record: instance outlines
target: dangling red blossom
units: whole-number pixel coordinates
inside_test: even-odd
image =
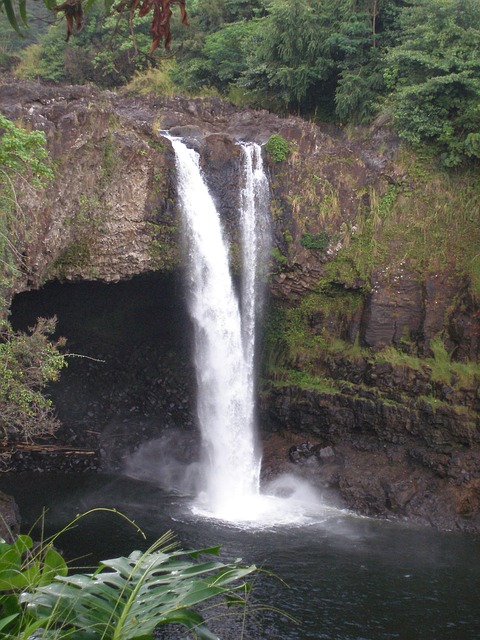
[[[82,0],[67,0],[60,5],[53,7],[54,12],[64,12],[67,23],[67,34],[66,41],[68,41],[73,32],[73,25],[75,21],[77,31],[80,31],[82,27],[83,11],[82,4]]]

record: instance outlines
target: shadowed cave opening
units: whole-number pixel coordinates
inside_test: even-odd
[[[194,429],[194,410],[195,377],[191,361],[191,324],[187,313],[183,289],[178,274],[151,273],[117,283],[105,283],[94,281],[68,282],[50,282],[40,289],[16,295],[11,306],[11,323],[16,330],[26,330],[40,317],[57,316],[57,335],[67,338],[67,353],[76,354],[68,359],[68,367],[62,372],[60,381],[52,385],[48,391],[62,425],[56,439],[77,447],[89,447],[100,450],[101,468],[111,470],[120,464],[122,456],[143,441],[156,438],[166,430],[185,431]]]

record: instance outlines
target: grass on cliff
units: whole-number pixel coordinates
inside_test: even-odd
[[[323,275],[318,279],[316,292],[308,294],[292,307],[278,308],[271,317],[266,333],[265,346],[265,370],[277,384],[291,383],[302,388],[337,387],[344,382],[329,381],[329,360],[364,361],[371,363],[387,362],[394,366],[421,372],[432,384],[432,403],[443,402],[434,395],[442,385],[451,386],[454,390],[473,389],[480,384],[480,364],[473,362],[455,362],[447,351],[440,334],[430,342],[431,354],[427,357],[418,357],[415,347],[408,339],[404,349],[388,346],[377,352],[360,347],[354,335],[346,335],[370,288],[372,274],[379,271],[386,280],[404,268],[417,273],[420,284],[429,276],[442,273],[466,284],[474,297],[480,300],[480,169],[473,166],[462,171],[447,171],[439,167],[428,153],[418,154],[403,149],[398,155],[391,178],[381,186],[360,187],[353,197],[357,204],[355,218],[342,222],[341,233],[332,233],[332,239],[338,242],[338,252],[323,265]],[[330,230],[339,214],[338,197],[327,213],[318,209],[328,195],[328,186],[307,171],[302,174],[303,185],[300,195],[290,193],[289,200],[298,239],[318,228],[312,223],[314,216],[322,228]],[[340,185],[345,179],[341,176],[335,176]],[[452,310],[457,302],[452,298]]]
[[[353,230],[329,268],[334,271],[336,262],[340,265],[350,264],[354,273],[361,277],[368,277],[374,269],[385,268],[392,271],[404,264],[418,273],[420,279],[427,273],[433,274],[447,270],[458,276],[466,277],[475,296],[480,297],[480,171],[478,167],[472,167],[461,172],[447,171],[437,166],[432,158],[402,150],[395,166],[396,181],[380,189],[372,187],[368,193],[369,206],[359,211],[357,218],[352,226]]]
[[[376,351],[359,345],[358,333],[351,341],[341,338],[342,322],[350,323],[361,302],[361,294],[343,291],[337,298],[326,292],[308,295],[295,307],[279,307],[272,312],[266,326],[264,341],[264,377],[276,386],[295,386],[327,393],[338,393],[348,381],[331,378],[331,362],[341,361],[348,370],[350,362],[353,370],[362,362],[368,365],[387,363],[394,368],[405,369],[420,373],[432,386],[431,402],[444,403],[436,396],[442,386],[450,386],[454,391],[475,390],[480,384],[480,362],[455,362],[448,352],[441,337],[437,336],[430,343],[430,355],[426,357],[417,357],[413,344],[406,345],[410,353],[391,345]]]
[[[177,93],[179,89],[171,77],[171,70],[175,65],[175,61],[163,60],[161,68],[151,68],[136,72],[133,77],[124,88],[127,93],[145,95],[153,94],[171,97]]]
[[[348,324],[356,312],[361,308],[363,297],[361,293],[349,291],[342,288],[336,288],[307,295],[298,305],[287,307],[278,307],[271,313],[266,325],[264,359],[267,369],[290,362],[307,371],[313,371],[316,358],[326,353],[337,353],[347,351],[351,358],[362,354],[357,340],[351,344],[335,336],[329,328],[337,327],[343,323]]]
[[[277,180],[289,189],[284,204],[289,208],[298,239],[309,235],[322,233],[330,239],[330,248],[334,254],[324,266],[323,281],[349,284],[361,279],[367,291],[372,273],[379,270],[395,273],[402,264],[419,274],[419,278],[447,270],[456,276],[466,278],[474,295],[480,299],[480,167],[473,166],[456,171],[443,169],[427,151],[421,153],[402,148],[398,154],[390,173],[383,182],[368,186],[355,174],[363,172],[359,163],[356,172],[348,162],[340,162],[336,153],[320,161],[306,158],[299,177],[286,171],[277,175]],[[327,163],[337,159],[334,174],[329,178],[317,175],[321,170],[329,176],[332,172]],[[292,167],[301,160],[292,158]]]

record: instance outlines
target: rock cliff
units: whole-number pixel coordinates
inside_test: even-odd
[[[182,136],[199,151],[207,179],[228,229],[234,263],[237,228],[239,161],[238,139],[247,139],[266,144],[274,133],[289,144],[282,158],[266,152],[271,191],[271,213],[274,235],[269,284],[270,303],[265,325],[260,412],[265,441],[264,475],[269,476],[295,463],[295,470],[333,488],[346,505],[369,515],[406,517],[444,528],[480,529],[480,407],[478,358],[480,349],[478,183],[473,176],[452,178],[439,173],[400,146],[388,130],[380,125],[346,133],[295,118],[283,119],[266,112],[242,111],[217,99],[153,96],[146,98],[99,91],[90,87],[55,87],[5,80],[0,87],[0,111],[9,118],[45,132],[55,169],[55,180],[39,193],[17,192],[28,223],[18,275],[7,299],[56,281],[121,283],[158,273],[171,284],[161,294],[168,306],[182,262],[173,152],[161,130]],[[154,351],[183,390],[165,393],[165,402],[154,405],[165,419],[193,424],[186,342],[166,332],[158,341],[182,341],[173,365],[165,347]],[[139,399],[151,382],[147,346],[141,353],[144,385],[137,395],[113,399],[111,394],[99,393],[88,421],[112,437],[111,418],[119,406],[149,414]],[[288,450],[308,441],[308,446],[289,462]],[[132,388],[139,364],[134,367],[124,386]],[[116,357],[127,357],[123,338]],[[103,292],[93,306],[100,316]],[[86,374],[80,365],[77,380]]]

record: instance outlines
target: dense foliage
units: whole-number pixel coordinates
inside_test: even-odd
[[[39,131],[28,131],[0,115],[0,367],[0,436],[7,439],[19,437],[29,439],[41,434],[52,433],[58,425],[52,411],[51,401],[44,394],[45,386],[58,378],[60,371],[66,364],[65,357],[58,351],[64,344],[63,339],[54,342],[49,339],[55,328],[55,319],[40,319],[28,334],[15,332],[6,318],[7,294],[21,270],[27,269],[23,259],[23,250],[29,233],[30,221],[23,213],[18,192],[28,194],[29,190],[41,189],[54,174],[49,165],[44,133]]]
[[[86,638],[108,640],[154,639],[154,628],[173,623],[181,625],[193,633],[194,637],[205,640],[218,640],[217,636],[210,631],[201,615],[193,609],[200,604],[223,596],[229,605],[245,604],[245,598],[251,588],[244,579],[255,570],[254,566],[244,567],[237,563],[227,564],[208,558],[219,553],[219,547],[187,552],[175,549],[172,532],[168,532],[145,552],[135,551],[128,556],[102,561],[93,573],[70,573],[67,564],[53,546],[57,536],[35,547],[29,535],[19,535],[13,544],[0,540],[0,638]]]
[[[62,35],[65,25],[56,23],[37,36],[37,42],[24,50],[20,73],[27,77],[39,76],[52,81],[93,82],[106,87],[124,85],[139,71],[151,72],[152,67],[169,76],[178,90],[198,93],[216,91],[242,105],[261,106],[284,113],[295,112],[343,124],[369,122],[379,115],[388,116],[402,138],[413,144],[433,144],[442,156],[445,165],[451,166],[480,156],[480,6],[477,0],[337,0],[333,2],[318,0],[215,0],[188,0],[190,27],[186,30],[178,20],[172,21],[171,32],[176,51],[172,62],[151,55],[152,28],[150,16],[142,17],[155,3],[145,2],[145,9],[132,13],[141,4],[118,1],[109,12],[110,3],[87,0],[88,16],[82,18],[83,30],[66,44]],[[4,7],[15,6],[15,0],[0,0]],[[18,0],[19,16],[27,1]],[[180,2],[183,19],[185,6]],[[0,31],[5,30],[5,16]]]
[[[53,173],[48,164],[45,135],[42,131],[29,131],[16,125],[0,114],[0,210],[1,214],[0,219],[0,315],[4,308],[3,302],[5,291],[11,286],[12,281],[18,270],[22,265],[22,255],[25,237],[29,229],[29,220],[24,217],[17,192],[19,183],[24,194],[30,190],[42,188],[48,180],[53,177]]]
[[[420,0],[406,7],[400,17],[401,41],[388,52],[386,57],[388,82],[393,91],[391,98],[395,125],[403,138],[414,143],[430,140],[435,142],[443,152],[445,164],[450,165],[458,164],[463,156],[480,158],[480,3],[476,0]]]
[[[30,439],[36,436],[54,432],[58,425],[53,413],[51,400],[43,394],[45,385],[58,379],[60,372],[66,365],[66,360],[59,350],[65,344],[63,339],[53,342],[49,338],[55,327],[55,318],[47,320],[40,318],[29,333],[16,333],[6,320],[0,322],[0,433],[4,438],[11,439],[19,435],[23,438]]]

